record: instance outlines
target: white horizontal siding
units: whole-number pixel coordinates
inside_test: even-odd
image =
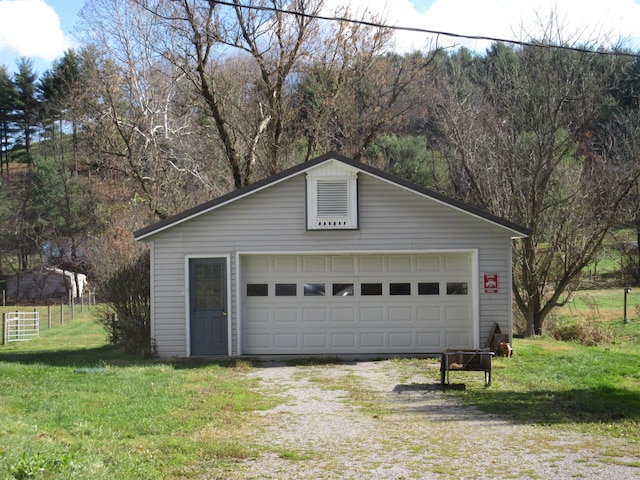
[[[359,229],[352,231],[306,231],[305,226],[305,178],[301,175],[277,184],[154,235],[154,336],[160,355],[186,355],[185,314],[185,260],[187,256],[230,255],[231,282],[229,286],[232,300],[229,312],[232,320],[233,352],[238,349],[235,258],[237,253],[284,252],[352,252],[478,250],[478,274],[480,317],[480,344],[483,345],[494,323],[498,322],[504,331],[510,327],[511,294],[508,280],[509,266],[510,232],[493,224],[362,173],[359,177]],[[483,294],[482,272],[499,272],[499,294]]]

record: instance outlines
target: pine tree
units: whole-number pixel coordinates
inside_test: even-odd
[[[33,60],[23,57],[17,62],[18,72],[14,74],[14,87],[16,91],[15,112],[15,121],[20,129],[20,135],[26,154],[26,161],[31,169],[33,161],[31,150],[32,139],[36,131],[38,116],[39,103],[36,95],[37,91],[36,80],[38,75],[33,70]]]
[[[12,140],[11,136],[12,132],[12,117],[14,109],[15,99],[17,94],[8,72],[6,66],[0,64],[0,174],[3,174],[3,160],[6,165],[6,174],[8,179],[9,169],[9,151],[11,146]]]

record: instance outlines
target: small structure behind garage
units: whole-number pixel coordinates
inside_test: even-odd
[[[250,356],[430,355],[442,353],[446,348],[477,349],[484,345],[496,324],[511,336],[511,241],[529,234],[528,229],[340,155],[330,153],[135,232],[136,239],[151,243],[151,267],[152,337],[160,357],[205,355]]]
[[[6,284],[8,299],[15,302],[24,301],[34,301],[48,299],[57,299],[78,298],[82,296],[85,287],[87,283],[86,275],[57,268],[43,267],[24,272],[9,278]]]

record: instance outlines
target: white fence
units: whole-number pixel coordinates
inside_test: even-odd
[[[21,312],[8,312],[3,314],[2,324],[3,330],[3,343],[28,340],[39,337],[39,312],[35,311],[31,312]]]

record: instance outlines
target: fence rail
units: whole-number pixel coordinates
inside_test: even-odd
[[[18,312],[8,312],[3,314],[3,341],[8,342],[23,341],[39,337],[39,312],[35,311],[29,312]]]
[[[87,308],[91,311],[91,307],[96,305],[96,299],[95,294],[91,293],[84,298],[72,299],[69,304],[50,305],[33,307],[19,306],[8,307],[0,306],[0,320],[2,320],[1,327],[0,345],[5,345],[9,342],[8,337],[9,331],[7,319],[10,318],[14,319],[18,313],[22,313],[23,317],[38,318],[33,320],[34,329],[38,331],[43,330],[50,329],[56,325],[60,325],[70,320],[73,321],[78,313],[82,315]],[[28,336],[22,335],[20,339],[25,340],[32,338],[34,339],[39,336],[32,330],[23,332],[32,334]],[[24,328],[12,326],[12,333]],[[13,339],[13,335],[11,341],[18,341]]]

